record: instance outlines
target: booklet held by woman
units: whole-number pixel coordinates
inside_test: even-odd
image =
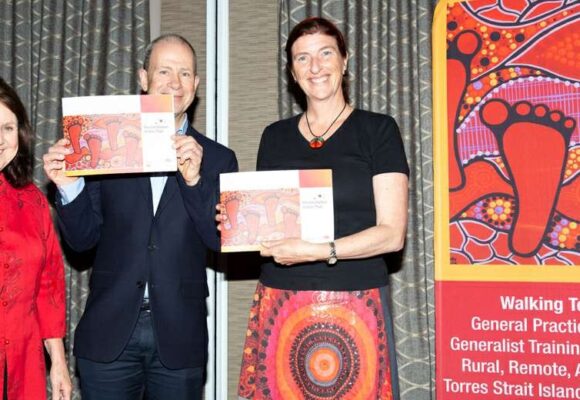
[[[176,154],[171,137],[175,132],[173,105],[173,95],[122,95],[120,96],[99,96],[62,98],[64,137],[69,138],[73,152],[66,156],[65,173],[69,176],[128,173],[176,171]]]
[[[288,238],[300,238],[306,241],[318,243],[328,242],[334,240],[334,223],[332,177],[332,170],[295,170],[244,172],[220,174],[220,202],[225,205],[227,219],[221,231],[221,252],[259,251],[260,242]]]

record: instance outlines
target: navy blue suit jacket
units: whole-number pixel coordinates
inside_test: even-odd
[[[189,128],[187,134],[194,137],[203,148],[200,182],[188,188],[179,172],[169,174],[157,211],[153,216],[152,194],[149,175],[125,175],[87,178],[85,187],[75,200],[64,206],[57,200],[57,210],[60,227],[65,240],[75,251],[84,251],[96,247],[96,256],[90,281],[90,291],[84,313],[76,329],[74,351],[76,356],[100,362],[110,362],[117,358],[126,346],[138,318],[146,281],[148,284],[153,324],[161,361],[168,369],[204,366],[207,358],[206,299],[208,292],[205,268],[207,249],[219,250],[220,242],[215,220],[215,208],[219,194],[219,173],[234,172],[238,169],[236,157],[232,151]]]

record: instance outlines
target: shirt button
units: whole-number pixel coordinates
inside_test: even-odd
[[[7,263],[5,263],[4,266],[4,268],[7,268],[5,269],[9,268],[9,264]]]
[[[9,340],[5,340],[5,344],[7,345],[11,343],[10,342]]]
[[[3,306],[7,306],[8,302],[7,304],[7,301],[3,301],[2,304]]]
[[[0,227],[0,232],[1,232],[5,229],[3,227]]]

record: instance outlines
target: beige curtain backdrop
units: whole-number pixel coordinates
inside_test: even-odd
[[[278,110],[278,5],[276,1],[268,0],[236,0],[229,2],[229,80],[229,145],[237,154],[241,171],[254,171],[255,167],[257,151],[262,131],[269,124],[279,119]],[[255,253],[241,253],[227,257],[228,299],[228,399],[237,399],[237,387],[249,313],[258,277],[260,260]]]
[[[2,0],[0,4],[0,75],[15,88],[21,97],[29,113],[35,133],[35,183],[43,190],[47,189],[47,180],[42,170],[42,156],[50,145],[62,136],[60,102],[62,97],[111,94],[139,94],[135,70],[141,65],[142,53],[149,40],[149,0],[60,0],[48,1],[26,0]],[[82,312],[88,288],[88,269],[90,265],[90,255],[73,255],[67,251],[66,281],[67,285],[67,335],[65,343],[70,362],[70,371],[74,374],[75,363],[72,354],[72,341],[74,330]],[[74,378],[75,388],[73,399],[80,399],[77,382]]]
[[[433,228],[431,82],[431,26],[433,7],[432,0],[376,0],[372,1],[300,0],[280,0],[279,62],[281,67],[285,65],[284,45],[290,30],[298,22],[308,16],[322,16],[333,20],[345,35],[349,53],[348,72],[351,83],[351,100],[356,107],[392,115],[400,125],[411,170],[410,184],[409,225],[406,244],[401,260],[389,256],[391,273],[392,303],[402,399],[417,400],[434,398],[434,311],[433,288]],[[280,94],[279,109],[281,117],[287,117],[301,111],[287,90],[287,77],[280,69],[279,90]]]
[[[190,119],[190,123],[200,132],[205,134],[206,118],[206,108],[208,100],[206,97],[206,69],[206,47],[207,43],[206,32],[207,25],[206,16],[207,11],[206,0],[161,0],[161,34],[174,33],[180,34],[188,40],[193,46],[196,52],[197,58],[197,72],[200,77],[200,84],[197,89],[195,101],[188,113]],[[215,101],[213,98],[208,101]]]

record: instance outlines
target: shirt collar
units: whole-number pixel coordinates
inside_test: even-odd
[[[187,115],[185,115],[184,121],[182,125],[178,130],[177,128],[177,134],[180,135],[185,135],[187,131],[189,124]]]

